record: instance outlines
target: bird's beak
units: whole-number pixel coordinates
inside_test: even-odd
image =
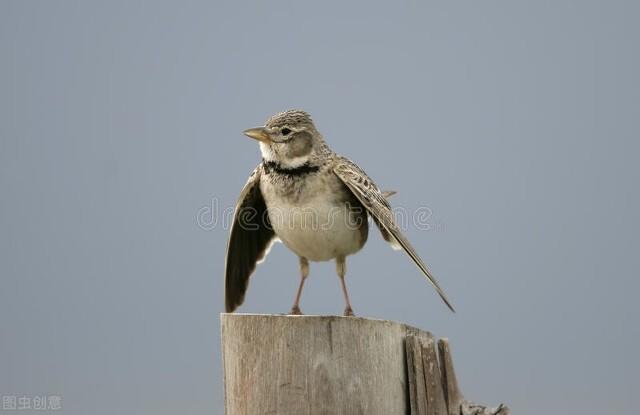
[[[247,136],[257,140],[265,143],[269,143],[271,141],[268,133],[265,127],[257,127],[255,128],[251,128],[244,131],[243,133]]]

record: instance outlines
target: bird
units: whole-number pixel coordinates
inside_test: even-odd
[[[250,279],[258,264],[264,260],[274,242],[279,241],[299,257],[300,280],[289,315],[301,315],[300,301],[305,281],[309,275],[309,262],[336,260],[336,268],[345,302],[344,316],[354,316],[345,281],[346,258],[362,249],[368,238],[368,216],[375,223],[383,238],[395,249],[403,250],[431,284],[451,311],[456,311],[435,278],[395,222],[388,197],[395,192],[383,192],[358,165],[330,149],[307,112],[297,109],[277,113],[270,117],[263,126],[247,129],[243,134],[258,141],[262,159],[250,175],[237,200],[228,240],[225,267],[225,310],[231,314],[243,303]]]

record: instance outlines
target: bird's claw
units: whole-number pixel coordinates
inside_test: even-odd
[[[289,313],[289,315],[303,315],[303,314],[298,306],[293,306]]]
[[[346,307],[344,311],[344,316],[355,316],[355,315],[351,307]]]

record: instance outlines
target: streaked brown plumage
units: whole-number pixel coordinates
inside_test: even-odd
[[[308,261],[335,260],[346,303],[344,315],[353,315],[344,279],[346,257],[359,251],[367,240],[368,228],[366,219],[369,214],[387,242],[404,250],[431,283],[449,308],[453,308],[429,270],[396,224],[387,197],[355,163],[331,151],[305,111],[291,110],[273,116],[261,127],[246,130],[245,134],[260,141],[263,160],[256,168],[243,188],[237,203],[228,244],[225,275],[225,308],[230,313],[243,303],[249,279],[259,261],[265,257],[272,243],[279,239],[300,258],[301,280],[291,314],[300,314],[299,302],[303,286],[309,270]]]

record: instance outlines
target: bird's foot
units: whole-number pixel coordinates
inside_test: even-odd
[[[293,306],[289,313],[289,315],[303,315],[303,314],[300,309],[299,306],[295,305],[296,306]]]
[[[349,306],[347,306],[344,311],[344,316],[355,316],[355,315],[351,307]]]

